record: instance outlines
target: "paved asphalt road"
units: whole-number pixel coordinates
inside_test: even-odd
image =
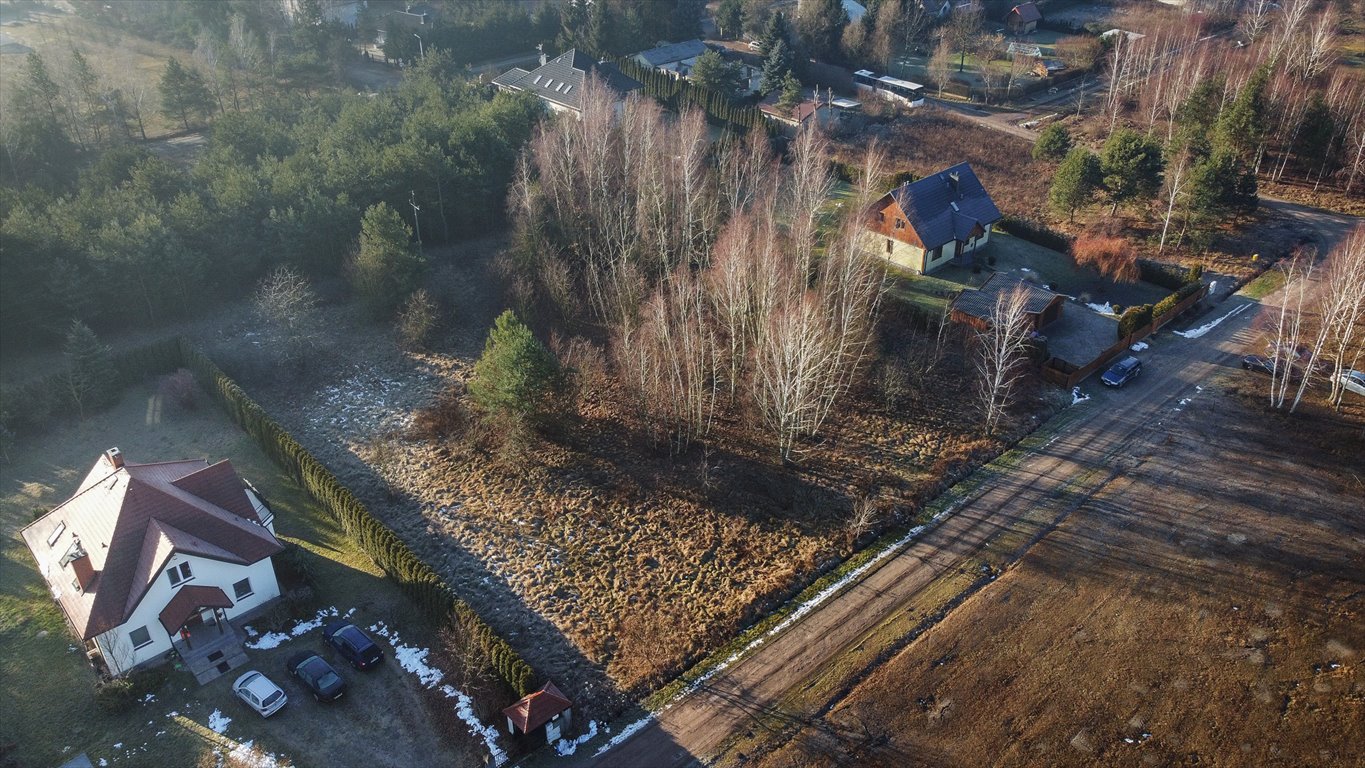
[[[561,763],[619,768],[666,768],[704,764],[731,735],[754,724],[754,715],[783,716],[775,707],[788,692],[817,676],[822,668],[891,613],[904,609],[938,574],[967,565],[992,534],[1013,522],[1026,511],[1061,492],[1073,479],[1095,470],[1119,472],[1130,449],[1176,413],[1182,399],[1197,396],[1197,386],[1219,367],[1233,366],[1249,339],[1247,331],[1256,313],[1256,302],[1233,295],[1192,323],[1197,327],[1221,318],[1222,323],[1198,338],[1184,338],[1167,331],[1139,356],[1144,360],[1144,373],[1124,390],[1104,392],[1094,377],[1083,386],[1094,398],[1075,407],[1083,410],[1079,421],[1053,441],[1029,454],[1005,480],[991,485],[957,511],[786,630],[659,715],[658,719],[596,760],[588,750],[578,760]],[[1316,230],[1327,246],[1359,220],[1273,200],[1268,204],[1303,218],[1305,228]],[[800,720],[807,713],[784,713]]]

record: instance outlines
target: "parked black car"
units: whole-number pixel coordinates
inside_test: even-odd
[[[1131,356],[1123,359],[1113,365],[1102,375],[1101,380],[1103,384],[1115,387],[1121,387],[1140,374],[1142,367],[1141,361]]]
[[[304,652],[291,656],[287,663],[289,673],[299,679],[312,693],[317,701],[335,701],[343,696],[347,687],[345,680],[318,653]]]
[[[342,655],[354,667],[359,670],[369,669],[378,664],[383,658],[383,650],[358,628],[348,622],[332,621],[323,626],[324,640]]]

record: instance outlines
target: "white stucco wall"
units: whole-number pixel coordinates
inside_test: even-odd
[[[164,566],[126,623],[94,638],[112,674],[120,675],[140,664],[159,659],[172,648],[171,637],[161,625],[159,615],[179,588],[192,585],[218,587],[234,602],[233,607],[225,610],[227,618],[231,619],[260,606],[279,595],[280,591],[271,560],[267,558],[249,566],[245,566],[176,553]],[[170,566],[189,562],[192,578],[172,588],[165,572]],[[145,626],[151,638],[150,643],[134,650],[128,633]],[[253,593],[239,601],[232,586],[244,578],[250,580]]]

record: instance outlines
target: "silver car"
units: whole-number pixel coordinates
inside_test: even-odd
[[[233,685],[233,691],[239,698],[264,717],[269,717],[284,707],[287,702],[287,697],[283,690],[258,671],[249,671],[238,678]]]

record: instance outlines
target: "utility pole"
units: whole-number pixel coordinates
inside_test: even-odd
[[[415,202],[415,191],[410,190],[410,205],[413,209],[415,230],[417,240],[419,247],[419,254],[422,250],[422,241],[420,233],[420,223],[418,214],[421,209]]]

